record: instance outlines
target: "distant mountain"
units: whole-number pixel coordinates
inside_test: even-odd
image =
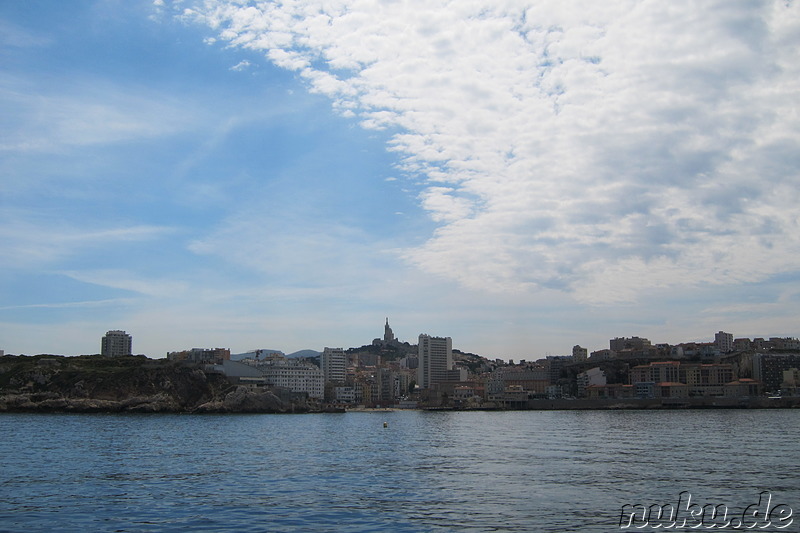
[[[263,357],[269,354],[276,353],[285,356],[285,355],[282,351],[273,349],[257,349],[248,352],[237,354],[231,354],[230,360],[235,361],[239,361],[243,359],[255,358],[259,351],[259,357]]]
[[[311,358],[320,356],[321,352],[313,350],[308,349],[302,350],[286,355],[287,358]]]
[[[310,358],[317,357],[322,353],[310,349],[298,351],[287,355],[280,350],[272,349],[259,349],[255,350],[252,350],[248,352],[237,354],[231,354],[231,361],[239,361],[243,359],[255,358],[259,351],[258,358],[263,358],[268,355],[276,353],[288,358]]]

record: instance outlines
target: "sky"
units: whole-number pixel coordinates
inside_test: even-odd
[[[740,337],[798,336],[800,307],[800,7],[795,0],[611,0],[293,0],[252,2],[244,0],[0,0],[0,348],[8,354],[97,354],[105,331],[122,328],[133,336],[133,352],[155,357],[194,347],[295,350],[362,346],[381,336],[387,316],[398,339],[415,343],[419,333],[452,337],[454,348],[494,358],[529,359],[570,354],[574,345],[603,350],[614,337],[642,336],[656,343],[710,341],[720,329]]]

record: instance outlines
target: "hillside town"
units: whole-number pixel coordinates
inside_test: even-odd
[[[328,405],[346,409],[363,408],[534,408],[538,407],[565,408],[608,402],[642,402],[646,405],[705,406],[735,406],[748,399],[800,396],[800,341],[795,338],[735,338],[732,333],[716,332],[713,341],[657,345],[639,336],[610,339],[608,348],[591,352],[577,344],[570,355],[547,357],[533,361],[491,359],[453,349],[451,338],[419,334],[415,345],[398,340],[386,318],[383,336],[360,348],[325,347],[321,353],[309,351],[293,358],[277,351],[260,350],[234,355],[226,348],[197,348],[167,353],[168,360],[201,367],[205,372],[223,374],[234,384],[285,389]],[[115,356],[131,354],[132,336],[115,329],[104,336],[101,345],[102,355]]]

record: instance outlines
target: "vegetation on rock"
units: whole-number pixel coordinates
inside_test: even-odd
[[[0,411],[91,412],[299,412],[311,410],[306,400],[267,390],[254,391],[248,388],[234,386],[221,374],[207,373],[197,366],[137,356],[108,358],[95,355],[74,357],[41,355],[37,356],[0,356]]]

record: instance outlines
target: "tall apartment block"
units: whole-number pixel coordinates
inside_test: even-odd
[[[727,353],[733,351],[734,344],[734,339],[733,334],[720,331],[715,334],[715,343],[717,347],[721,353]]]
[[[332,382],[339,383],[344,383],[346,379],[346,354],[342,348],[331,348],[325,347],[320,358],[320,364],[323,374],[324,383]]]
[[[431,384],[448,380],[448,371],[453,369],[452,344],[452,339],[449,337],[435,337],[425,334],[420,334],[418,341],[418,359],[417,378],[418,386],[422,388],[429,388]]]
[[[584,348],[579,345],[575,345],[572,350],[572,357],[575,362],[582,362],[587,360],[588,356],[588,349]]]
[[[101,342],[101,355],[109,357],[115,357],[132,355],[132,337],[124,331],[118,330],[111,330],[106,333]]]

